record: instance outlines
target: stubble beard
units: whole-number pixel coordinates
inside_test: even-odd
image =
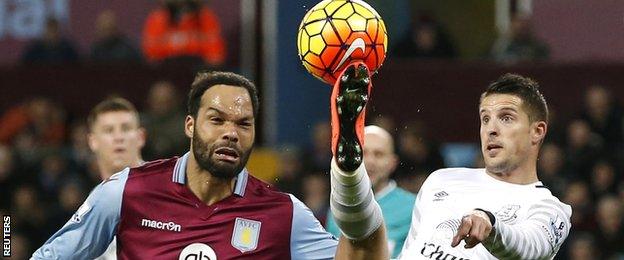
[[[212,176],[223,179],[231,179],[238,175],[244,168],[249,158],[249,154],[251,153],[251,148],[247,151],[242,151],[232,145],[214,145],[209,148],[207,143],[202,140],[197,134],[192,137],[193,154],[200,168],[210,173]],[[236,150],[241,155],[237,163],[232,163],[217,161],[212,158],[216,149],[225,146]]]

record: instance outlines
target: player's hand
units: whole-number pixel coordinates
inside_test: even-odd
[[[456,247],[463,239],[465,242],[465,248],[472,248],[482,242],[487,238],[488,238],[492,230],[492,225],[486,213],[480,210],[474,210],[469,214],[462,218],[461,223],[456,234],[453,238],[451,246]]]

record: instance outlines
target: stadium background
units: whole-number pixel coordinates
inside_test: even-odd
[[[624,182],[623,174],[624,120],[621,104],[624,80],[624,3],[620,1],[588,1],[472,0],[464,1],[394,0],[389,4],[377,0],[368,2],[383,16],[389,31],[389,53],[385,64],[374,79],[375,87],[368,120],[385,126],[395,136],[402,164],[394,175],[401,185],[415,192],[428,173],[436,168],[447,166],[479,166],[477,107],[478,96],[487,84],[506,72],[520,73],[538,80],[553,112],[548,137],[537,169],[540,177],[560,199],[573,206],[573,232],[556,259],[616,259],[624,257]],[[96,19],[107,9],[116,15],[117,28],[141,53],[142,32],[147,15],[163,3],[155,0],[120,1],[20,0],[0,0],[0,134],[11,126],[11,111],[43,99],[42,133],[25,128],[17,134],[2,136],[0,148],[0,212],[13,216],[14,257],[28,255],[65,222],[98,181],[85,142],[84,118],[92,106],[107,96],[118,95],[130,99],[146,117],[153,113],[149,93],[156,82],[171,81],[177,95],[171,96],[171,114],[179,114],[184,108],[185,97],[194,72],[202,66],[194,59],[173,59],[158,63],[144,59],[114,62],[93,60],[91,49],[97,37]],[[252,173],[302,198],[323,221],[327,207],[327,163],[330,159],[328,116],[330,89],[305,72],[296,55],[296,33],[301,18],[316,1],[240,0],[214,0],[203,3],[217,14],[228,51],[224,63],[210,68],[238,72],[254,80],[261,90],[261,117],[258,122],[258,144],[249,166]],[[26,60],[23,55],[30,43],[44,36],[46,20],[51,17],[59,21],[62,36],[75,46],[79,58],[69,62],[34,62]],[[546,51],[539,56],[520,51],[511,58],[493,50],[502,43],[509,43],[515,17],[523,17],[530,41],[520,42],[527,48],[543,47]],[[434,33],[434,51],[418,49],[418,43],[410,35]],[[183,153],[184,145],[163,151],[145,149],[145,160]],[[157,148],[159,139],[148,131],[148,143]]]

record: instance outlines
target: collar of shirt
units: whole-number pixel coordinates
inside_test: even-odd
[[[385,187],[377,193],[375,195],[375,199],[378,200],[379,200],[388,194],[392,191],[397,187],[397,185],[395,181],[391,179]]]
[[[190,152],[186,152],[182,157],[180,157],[177,161],[174,168],[172,176],[172,181],[179,184],[185,184],[186,180],[186,167],[188,159]],[[243,197],[244,195],[248,177],[248,173],[246,169],[243,169],[237,176],[233,194]]]

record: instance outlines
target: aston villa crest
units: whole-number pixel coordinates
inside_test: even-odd
[[[242,218],[236,218],[232,238],[231,245],[243,253],[255,250],[257,248],[260,230],[261,228],[261,222]]]

